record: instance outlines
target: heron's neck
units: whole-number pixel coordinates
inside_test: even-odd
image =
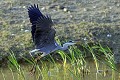
[[[61,46],[61,50],[67,50],[69,45],[63,44],[63,46]]]

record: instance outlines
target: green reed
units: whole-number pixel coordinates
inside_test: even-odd
[[[24,72],[21,68],[21,67],[16,58],[13,52],[13,51],[10,50],[8,58],[9,62],[8,63],[8,67],[11,71],[11,73],[13,68],[14,69],[16,70],[18,74],[18,78],[22,79],[20,80],[25,80]],[[14,80],[14,75],[12,73],[12,75]]]
[[[42,78],[42,80],[47,80],[51,78],[52,79],[53,79],[52,77],[58,76],[56,79],[59,79],[59,74],[60,73],[59,69],[60,69],[59,65],[62,65],[62,67],[64,78],[65,80],[68,76],[65,74],[70,73],[68,74],[73,76],[70,78],[77,80],[81,80],[86,75],[90,74],[90,69],[87,67],[85,66],[88,66],[86,60],[87,55],[89,54],[94,61],[94,63],[96,66],[96,71],[100,70],[99,69],[99,63],[101,63],[105,64],[111,68],[113,72],[112,75],[113,80],[115,76],[114,71],[115,70],[117,70],[115,65],[114,60],[113,54],[109,47],[104,47],[100,44],[95,44],[91,46],[91,45],[88,44],[82,45],[82,50],[77,46],[73,46],[69,47],[68,52],[59,50],[55,52],[59,54],[61,57],[62,63],[58,64],[55,58],[51,55],[49,55],[45,57],[44,58],[39,60],[40,63],[37,64],[34,60],[34,57],[31,56],[31,59],[27,59],[26,57],[23,57],[24,60],[31,65],[31,66],[36,65],[36,68],[35,79],[38,80]],[[12,79],[15,80],[14,69],[18,74],[18,80],[26,80],[25,73],[23,69],[22,69],[15,56],[13,51],[11,51],[9,52],[8,61],[8,67],[11,72]],[[53,75],[52,76],[51,71],[49,68],[52,66],[51,65],[56,69],[56,73],[54,70],[53,72],[57,75]],[[4,76],[6,74],[2,73],[4,80],[6,80]],[[46,58],[47,62],[44,61]],[[103,58],[101,56],[102,54]],[[69,63],[69,67],[68,65]]]

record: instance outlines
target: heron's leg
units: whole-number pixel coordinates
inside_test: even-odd
[[[33,65],[32,69],[30,71],[31,73],[35,73],[36,72],[36,68],[38,61],[39,60],[41,60],[39,59],[47,55],[48,54],[44,53],[42,55],[37,57],[36,59],[35,57],[35,65]]]
[[[37,58],[35,58],[35,66],[34,64],[31,70],[29,71],[34,74],[36,72],[36,68],[38,61],[39,60],[41,60],[39,59],[47,55],[46,53],[41,54],[43,55],[37,56]]]
[[[39,57],[35,58],[35,62],[38,62],[36,61],[40,60],[41,56],[37,56]]]
[[[30,71],[31,74],[34,74],[36,70],[37,62],[36,58],[35,60],[35,63]],[[33,53],[40,50],[41,49],[35,49],[29,52],[31,56],[35,55],[31,53]]]
[[[30,71],[32,73],[30,74],[35,74],[36,70],[36,67],[38,63],[38,60],[40,60],[41,56],[37,56],[39,57],[35,58],[35,61],[34,59],[35,63]]]
[[[31,74],[35,74],[38,61],[35,57],[34,62],[34,63],[30,71]]]
[[[35,57],[35,62],[37,62],[39,60],[41,60],[39,59],[47,55],[48,54],[44,53],[43,54],[39,56],[36,58]]]

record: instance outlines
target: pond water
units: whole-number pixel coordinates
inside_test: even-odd
[[[0,80],[120,80],[120,76],[118,72],[113,70],[109,67],[104,64],[99,63],[98,66],[99,66],[97,71],[97,69],[95,64],[94,61],[90,60],[89,60],[85,63],[87,64],[83,67],[78,68],[80,67],[78,67],[74,64],[70,65],[72,64],[66,64],[64,65],[60,63],[55,63],[55,64],[47,62],[43,62],[45,63],[41,65],[42,64],[37,65],[40,67],[38,68],[37,69],[37,70],[35,74],[30,74],[30,72],[29,72],[32,67],[32,65],[28,64],[23,64],[22,63],[21,68],[23,72],[24,78],[19,75],[18,72],[20,71],[12,70],[9,68],[1,68],[0,71],[1,69],[0,76]]]

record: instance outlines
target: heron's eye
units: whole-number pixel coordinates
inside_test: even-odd
[[[71,39],[69,42],[73,42]]]

